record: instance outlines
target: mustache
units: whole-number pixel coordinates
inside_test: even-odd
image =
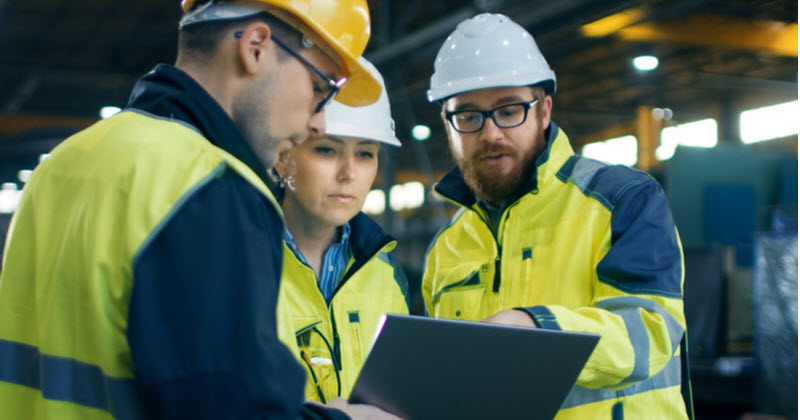
[[[518,152],[513,148],[506,145],[491,144],[477,151],[474,155],[474,160],[476,161],[481,160],[489,156],[500,155],[508,155],[515,156]]]

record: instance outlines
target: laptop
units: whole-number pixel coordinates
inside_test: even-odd
[[[552,420],[599,340],[600,335],[508,326],[475,322],[389,314],[379,324],[375,339],[349,398],[350,403],[370,404],[409,420],[444,419],[509,419],[518,418]]]

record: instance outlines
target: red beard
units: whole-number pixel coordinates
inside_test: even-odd
[[[492,143],[477,151],[469,158],[464,157],[456,158],[457,163],[463,175],[465,181],[478,197],[495,205],[499,205],[525,182],[531,176],[535,166],[535,159],[544,146],[544,135],[541,131],[536,137],[534,145],[525,156],[520,156],[517,149],[507,146],[503,146]],[[488,166],[483,161],[484,157],[504,154],[512,159],[511,167]]]

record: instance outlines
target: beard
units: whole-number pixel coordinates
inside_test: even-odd
[[[535,134],[534,145],[524,155],[520,155],[519,151],[514,148],[491,143],[476,151],[469,157],[454,155],[466,183],[478,197],[495,205],[499,205],[529,179],[535,168],[535,160],[539,153],[544,147],[544,131],[539,131]],[[513,160],[510,170],[503,167],[486,165],[483,161],[484,157],[499,154],[506,154]]]

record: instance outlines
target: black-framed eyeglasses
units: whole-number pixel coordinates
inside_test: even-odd
[[[473,133],[482,130],[485,124],[486,118],[491,118],[497,127],[502,128],[510,128],[518,126],[522,124],[526,121],[529,109],[539,100],[537,98],[530,102],[516,103],[503,105],[487,111],[479,110],[471,110],[445,111],[445,116],[455,130],[461,133]]]
[[[341,88],[346,83],[347,79],[345,76],[337,80],[332,79],[283,41],[278,38],[273,34],[269,37],[278,45],[309,68],[324,81],[322,84],[315,82],[313,87],[315,92],[319,94],[322,98],[315,108],[314,112],[318,113],[324,109],[326,105],[330,103],[336,96]],[[233,34],[238,38],[242,37],[243,31],[238,31]]]

